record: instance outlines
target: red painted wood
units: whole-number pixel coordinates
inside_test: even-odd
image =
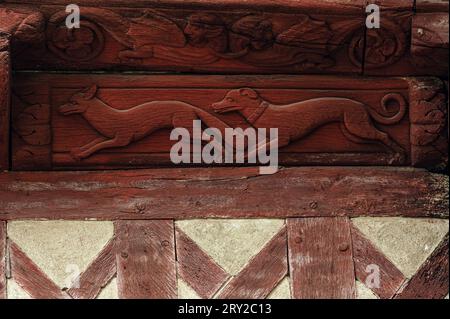
[[[76,279],[75,284],[68,290],[68,294],[75,299],[95,299],[101,291],[110,281],[116,275],[116,257],[114,247],[114,239],[111,239],[98,255],[91,263],[85,271]]]
[[[6,278],[7,274],[6,273],[7,259],[6,255],[7,245],[7,235],[6,222],[2,221],[0,221],[0,299],[6,299],[7,295],[6,294]]]
[[[262,299],[266,298],[287,274],[288,270],[287,257],[287,246],[286,229],[284,226],[265,246],[258,254],[251,259],[245,268],[228,283],[218,296],[221,299]]]
[[[408,282],[400,292],[396,295],[395,299],[443,299],[449,292],[449,235],[447,234],[445,238],[418,271]]]
[[[292,297],[296,299],[355,299],[355,274],[353,260],[349,218],[337,217],[335,218],[314,218],[288,219],[287,224],[288,233],[289,265],[291,281]]]
[[[273,175],[258,176],[258,168],[186,169],[138,170],[106,172],[20,172],[0,174],[0,219],[8,220],[21,219],[100,219],[105,220],[128,219],[184,219],[220,217],[224,218],[269,217],[274,218],[328,216],[371,216],[448,217],[447,177],[418,169],[316,167],[312,168],[286,168]],[[274,188],[284,190],[274,197]]]
[[[388,299],[392,298],[404,282],[406,279],[400,270],[361,233],[356,227],[352,225],[351,230],[352,236],[353,254],[356,277],[359,281],[367,286],[377,295],[383,299]],[[379,285],[377,281],[379,277]]]
[[[307,76],[303,77],[253,76],[136,76],[86,75],[60,76],[54,75],[26,75],[15,78],[14,115],[13,166],[15,170],[129,168],[130,163],[135,167],[153,167],[159,165],[174,165],[170,160],[169,152],[176,141],[170,141],[170,132],[175,126],[192,130],[192,120],[202,120],[205,126],[217,128],[224,134],[225,128],[247,128],[251,125],[255,128],[278,128],[281,164],[294,165],[410,165],[411,142],[409,119],[407,115],[409,82],[403,79],[366,79]],[[232,97],[242,107],[241,111],[227,112],[227,100]],[[444,155],[431,154],[438,162]],[[387,103],[391,105],[387,113],[382,106]],[[290,111],[284,111],[277,106],[287,106]],[[254,118],[257,110],[262,114]],[[88,90],[79,96],[82,89]],[[31,95],[27,92],[40,92]]]
[[[449,8],[449,1],[445,0],[417,0],[415,1],[416,5],[416,8],[417,12],[448,12]]]
[[[123,2],[119,4],[89,2],[83,7],[81,29],[92,34],[92,40],[81,49],[77,49],[76,45],[63,29],[66,14],[63,6],[32,6],[45,16],[47,45],[39,51],[32,47],[24,54],[17,54],[16,67],[20,69],[28,68],[86,70],[98,69],[186,71],[229,73],[346,73],[359,74],[362,70],[361,65],[351,61],[361,59],[363,47],[358,41],[363,34],[364,19],[363,0],[331,2],[327,1],[285,1],[276,3],[264,0],[260,3],[232,1],[158,1],[145,5],[141,2]],[[72,44],[72,49],[65,48],[64,44]],[[142,8],[153,8],[144,13]]]
[[[424,13],[420,12],[413,16],[412,21],[411,50],[412,60],[417,69],[428,75],[436,72],[444,74],[445,70],[448,70],[449,44],[449,22],[448,7],[446,11],[433,13]]]
[[[11,270],[12,279],[28,293],[33,299],[67,299],[71,298],[45,274],[14,242],[9,241],[9,251]]]
[[[176,239],[177,261],[178,277],[182,279],[201,297],[205,299],[211,299],[229,278],[229,275],[205,252],[191,239],[183,232],[180,229],[176,228]]]
[[[9,38],[0,34],[0,171],[9,169],[9,143],[10,101],[10,61],[9,42]]]
[[[174,228],[173,221],[169,220],[153,220],[151,221],[120,221],[115,223],[117,242],[116,250],[117,273],[118,289],[120,298],[129,299],[156,299],[177,298],[177,286],[175,252],[174,233]]]

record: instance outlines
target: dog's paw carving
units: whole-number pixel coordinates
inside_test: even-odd
[[[79,148],[75,148],[70,151],[70,155],[76,162],[80,161],[84,158],[86,157],[82,150]]]

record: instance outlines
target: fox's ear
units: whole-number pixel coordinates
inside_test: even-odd
[[[84,92],[84,99],[89,100],[90,100],[95,97],[98,88],[97,85],[93,84],[88,90]]]
[[[258,94],[255,90],[248,88],[243,88],[239,90],[240,95],[242,96],[246,96],[252,99],[256,99],[258,98]]]

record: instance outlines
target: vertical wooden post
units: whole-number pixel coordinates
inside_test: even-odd
[[[7,295],[6,294],[6,262],[7,264],[6,255],[6,222],[4,221],[0,221],[0,299],[6,299]]]
[[[172,220],[150,220],[146,221],[119,221],[115,223],[115,231],[117,240],[116,253],[117,273],[119,297],[127,299],[171,299],[177,297],[177,288],[175,254],[174,228],[174,224]]]
[[[296,299],[355,299],[355,276],[352,253],[352,247],[349,218],[333,217],[331,218],[311,218],[287,219],[289,260],[292,284],[292,297]]]
[[[0,171],[7,170],[9,169],[9,139],[10,106],[10,63],[9,40],[9,36],[0,32]]]

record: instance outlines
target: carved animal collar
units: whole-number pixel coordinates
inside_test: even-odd
[[[249,123],[253,125],[262,115],[269,106],[271,104],[267,103],[269,102],[263,101],[259,106],[253,113],[253,114],[248,117],[247,120]]]

